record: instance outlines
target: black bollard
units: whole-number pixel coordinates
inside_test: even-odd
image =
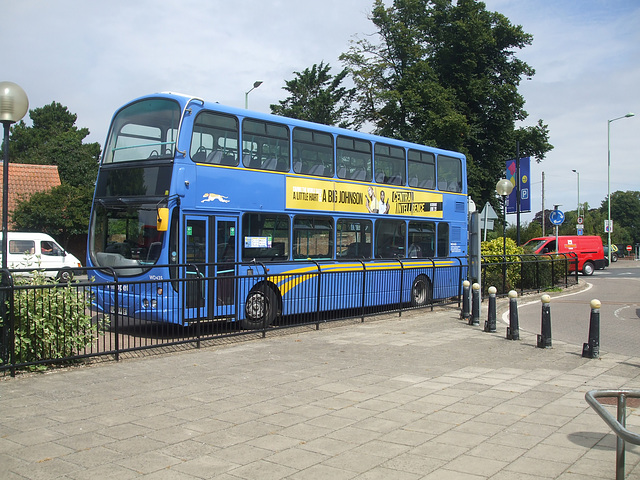
[[[509,325],[507,328],[507,333],[506,338],[510,340],[519,340],[519,323],[518,319],[517,296],[517,291],[512,290],[508,293],[509,299]]]
[[[472,312],[471,317],[469,320],[469,325],[479,325],[480,321],[479,322],[480,314],[480,286],[477,282],[472,285]]]
[[[484,331],[490,333],[496,332],[496,295],[497,291],[496,287],[492,286],[488,290],[489,295],[488,314],[488,318],[485,324]]]
[[[590,303],[591,309],[589,329],[589,338],[588,343],[584,343],[583,346],[582,357],[595,359],[599,358],[599,349],[600,327],[600,312],[601,302],[594,298]]]
[[[470,297],[471,293],[470,289],[471,283],[467,280],[463,280],[463,288],[462,309],[459,317],[463,320],[468,320],[471,315],[471,309],[470,305],[471,301]]]
[[[550,304],[551,297],[547,294],[541,296],[542,307],[541,330],[541,334],[537,336],[537,348],[547,348],[552,347],[551,323]]]

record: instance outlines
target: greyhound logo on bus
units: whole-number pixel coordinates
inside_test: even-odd
[[[203,196],[203,200],[201,200],[201,203],[214,201],[217,200],[223,203],[229,203],[230,201],[227,197],[219,194],[213,193],[205,193]]]

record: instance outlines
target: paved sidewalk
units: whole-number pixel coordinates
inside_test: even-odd
[[[580,346],[554,342],[553,349],[535,349],[536,335],[521,331],[521,341],[506,340],[504,323],[494,335],[460,321],[456,309],[438,309],[333,326],[271,334],[265,339],[162,354],[47,373],[0,379],[0,479],[17,479],[252,479],[438,479],[473,480],[615,479],[615,436],[583,399],[589,389],[640,388],[640,358],[601,352],[601,359],[582,359]],[[640,479],[640,448],[628,444],[626,458],[628,478]],[[640,414],[631,408],[627,426],[640,433]]]

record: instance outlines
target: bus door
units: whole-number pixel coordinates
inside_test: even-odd
[[[184,306],[184,317],[187,322],[191,319],[206,318],[207,306],[207,288],[204,279],[208,277],[208,271],[207,260],[209,256],[207,237],[208,227],[208,217],[196,216],[185,216],[182,246],[184,246],[182,262],[186,265],[183,277],[186,281],[180,284]]]
[[[212,312],[215,317],[226,316],[235,316],[235,310],[237,281],[235,277],[237,274],[237,238],[236,234],[237,228],[237,217],[217,216],[215,219],[215,229],[213,233],[216,243],[214,262],[215,266],[213,274],[216,278],[213,292],[215,300],[215,306]]]
[[[223,316],[233,316],[235,311],[236,283],[236,260],[237,244],[236,240],[237,218],[222,216],[185,216],[184,262],[187,266],[185,274],[186,282],[184,289],[184,297],[186,306],[185,319],[210,319]]]

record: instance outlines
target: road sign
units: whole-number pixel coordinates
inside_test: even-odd
[[[549,216],[550,222],[554,225],[561,225],[564,221],[564,214],[562,211],[555,209],[556,210],[552,210]]]
[[[631,245],[627,245],[626,250],[630,252],[632,250],[632,246]]]
[[[578,216],[577,221],[578,224],[582,225],[583,223],[583,218],[582,216]]]
[[[604,232],[607,233],[613,233],[613,220],[604,220]]]
[[[492,207],[489,202],[486,202],[484,207],[482,211],[480,212],[480,216],[481,218],[485,218],[488,220],[496,220],[499,218],[495,211]]]

